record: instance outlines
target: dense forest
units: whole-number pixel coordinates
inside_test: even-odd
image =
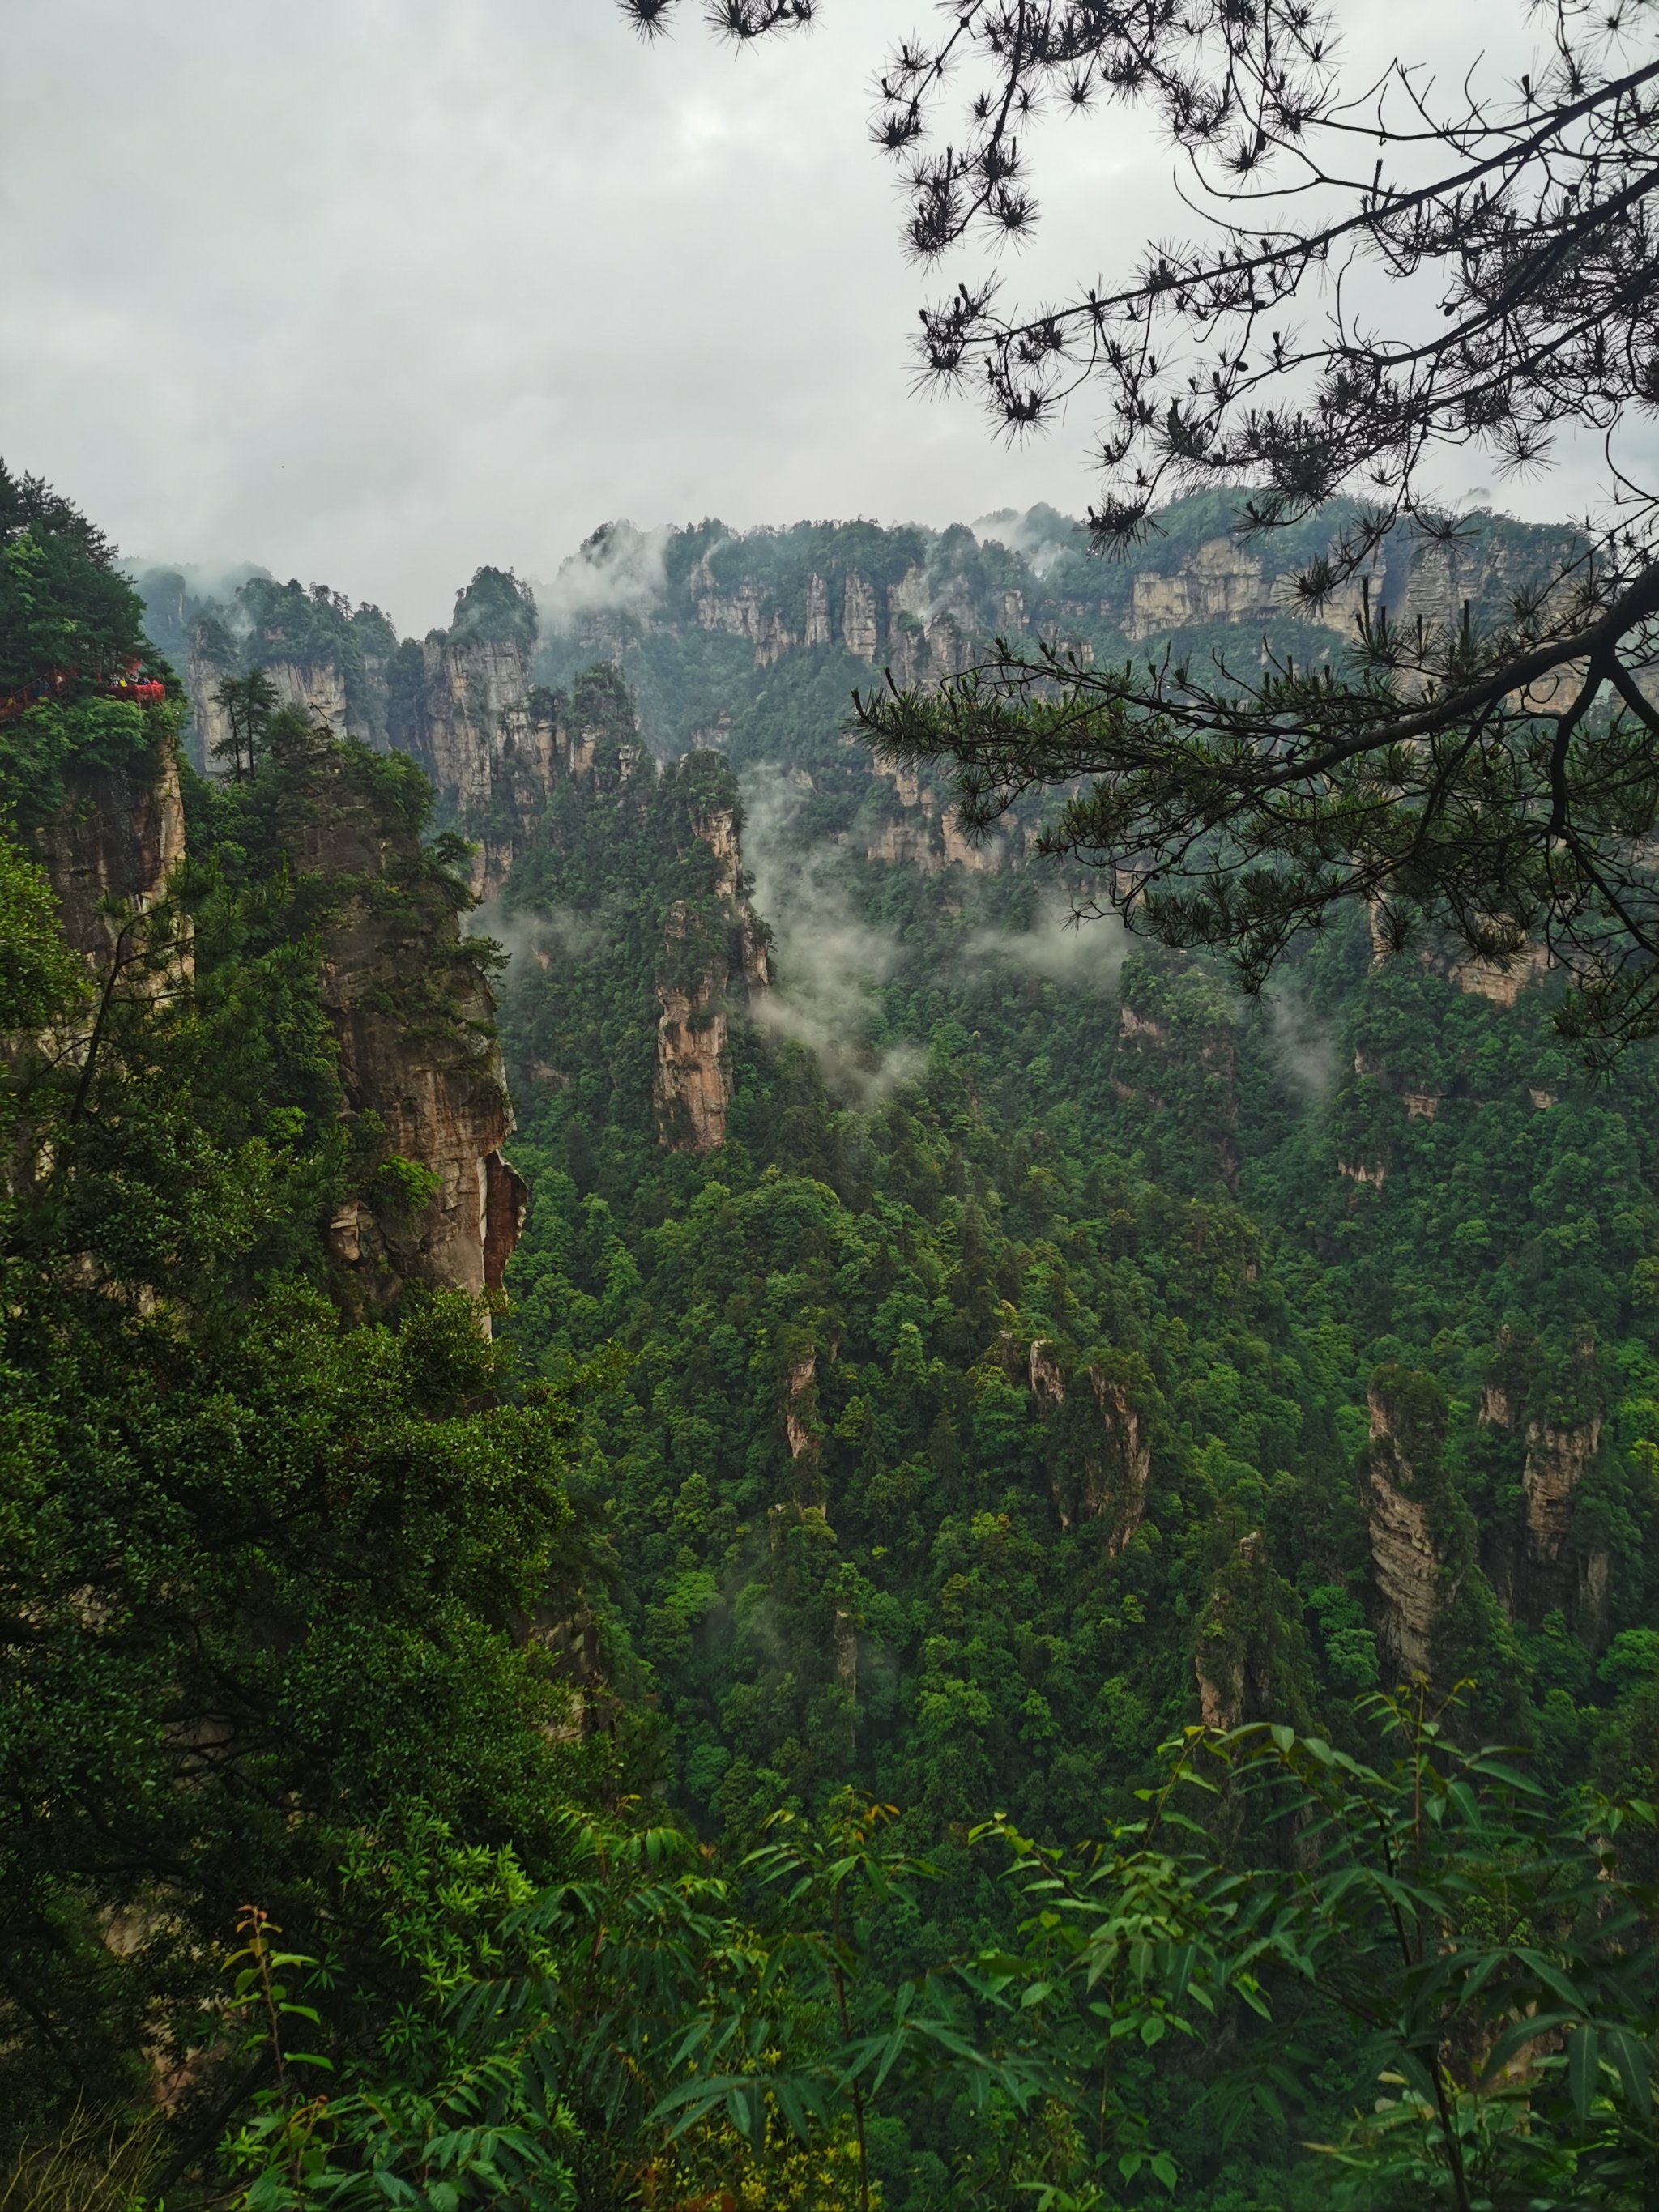
[[[1229,542],[1218,495],[1175,507],[1140,570],[1103,569],[1049,509],[951,532],[601,532],[543,593],[482,568],[423,641],[330,590],[252,574],[217,600],[154,571],[133,588],[97,528],[36,480],[0,472],[0,1015],[6,1136],[0,1329],[2,2203],[23,2208],[493,2206],[1280,2212],[1280,2208],[1652,2206],[1659,1636],[1659,1065],[1640,1043],[1593,1073],[1554,1026],[1565,984],[1540,957],[1486,965],[1426,934],[1395,947],[1356,905],[1247,1002],[1221,969],[1087,918],[1091,883],[1033,854],[1034,810],[974,845],[927,781],[885,770],[846,732],[848,690],[885,665],[936,678],[985,635],[1048,624],[1102,658],[1148,639],[1249,652],[1267,629],[1336,651]],[[1392,544],[1378,572],[1400,596],[1496,593],[1557,540],[1493,517],[1457,556]]]

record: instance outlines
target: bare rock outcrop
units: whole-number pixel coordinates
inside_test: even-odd
[[[1477,1413],[1477,1425],[1509,1431],[1515,1426],[1515,1413],[1511,1391],[1502,1382],[1489,1382],[1483,1385]]]
[[[1299,608],[1291,574],[1268,575],[1261,559],[1233,538],[1219,537],[1205,540],[1172,574],[1146,570],[1133,576],[1129,609],[1124,621],[1125,635],[1136,641],[1174,629],[1215,624],[1267,623]],[[1347,580],[1310,618],[1344,636],[1352,636],[1364,603],[1364,586],[1358,576]],[[1379,563],[1369,577],[1375,596],[1381,573]]]
[[[1438,1617],[1456,1594],[1457,1583],[1443,1527],[1441,1461],[1446,1409],[1443,1395],[1430,1378],[1398,1367],[1378,1369],[1367,1395],[1371,1434],[1364,1459],[1363,1485],[1376,1598],[1376,1626],[1380,1653],[1397,1680],[1431,1673],[1433,1631]]]
[[[280,739],[280,832],[293,878],[313,884],[325,1005],[337,1038],[341,1085],[348,1112],[374,1130],[388,1165],[330,1224],[331,1251],[365,1303],[384,1303],[404,1280],[478,1291],[499,1286],[522,1218],[526,1188],[500,1152],[512,1125],[486,976],[462,942],[453,895],[422,849],[417,829],[380,804],[360,765],[319,728]],[[59,897],[69,940],[101,969],[131,950],[131,924],[161,904],[185,855],[185,825],[176,757],[170,740],[127,769],[72,773],[64,802],[40,833],[41,857]],[[134,964],[139,988],[165,989],[183,981],[189,969],[189,941],[180,934]]]
[[[280,704],[295,708],[335,730],[356,736],[365,736],[366,731],[353,726],[343,672],[333,663],[280,659],[266,663],[264,672],[276,690]]]
[[[1525,989],[1548,972],[1550,963],[1547,948],[1535,943],[1518,943],[1504,953],[1479,954],[1464,945],[1439,940],[1422,945],[1417,955],[1422,966],[1443,975],[1467,995],[1484,996],[1489,1003],[1506,1009],[1514,1006]],[[1402,949],[1395,933],[1399,923],[1382,901],[1374,898],[1367,904],[1373,967],[1382,966]]]
[[[784,1424],[791,1459],[799,1459],[814,1449],[816,1441],[811,1425],[816,1411],[815,1383],[817,1355],[814,1349],[792,1363],[787,1371],[784,1404]]]
[[[809,576],[806,588],[805,608],[802,644],[809,650],[830,646],[833,635],[830,610],[829,586],[822,576],[813,571]]]
[[[1507,1008],[1514,1006],[1527,987],[1547,973],[1549,960],[1546,948],[1540,945],[1526,945],[1507,961],[1484,957],[1465,951],[1446,952],[1431,963],[1430,954],[1425,953],[1425,964],[1436,964],[1465,994],[1482,996],[1494,1006]]]
[[[1368,1186],[1381,1191],[1386,1185],[1389,1167],[1385,1162],[1370,1162],[1338,1158],[1337,1171],[1339,1176],[1359,1186]]]
[[[1087,1517],[1109,1516],[1107,1551],[1112,1557],[1122,1551],[1144,1522],[1151,1468],[1151,1446],[1145,1439],[1142,1420],[1123,1382],[1105,1376],[1097,1367],[1090,1367],[1089,1376],[1105,1440],[1105,1448],[1098,1460],[1091,1461],[1082,1503]]]
[[[736,811],[729,803],[699,807],[692,816],[692,830],[713,859],[713,917],[679,899],[671,909],[656,992],[659,1005],[653,1092],[659,1140],[674,1149],[705,1153],[723,1144],[732,1092],[729,1045],[731,1009],[769,988],[770,975],[765,933],[748,899]]]
[[[724,978],[707,974],[690,986],[659,976],[656,988],[661,1010],[658,1024],[655,1093],[660,1141],[674,1149],[704,1153],[723,1144],[732,1090],[728,1056],[728,1022],[723,1002]],[[670,921],[670,947],[684,942],[688,930],[683,902]]]
[[[1603,1421],[1597,1413],[1578,1422],[1560,1424],[1540,1419],[1528,1422],[1522,1482],[1525,1516],[1524,1558],[1516,1594],[1516,1609],[1535,1626],[1550,1611],[1559,1607],[1571,1618],[1585,1605],[1588,1608],[1587,1626],[1594,1627],[1599,1609],[1596,1583],[1605,1586],[1608,1565],[1605,1555],[1582,1550],[1573,1541],[1574,1497],[1600,1451]]]
[[[1133,578],[1130,608],[1124,624],[1126,635],[1135,641],[1163,631],[1218,622],[1239,622],[1254,615],[1263,621],[1270,617],[1273,605],[1261,561],[1226,537],[1206,540],[1172,574],[1142,570]]]
[[[970,839],[963,830],[956,812],[911,769],[877,761],[875,772],[890,784],[902,811],[896,818],[890,817],[866,838],[865,857],[871,860],[890,861],[933,874],[955,866],[981,875],[996,872],[1006,865],[1016,848],[1017,832],[1005,831],[981,840]],[[912,681],[896,668],[896,679]]]
[[[1127,1381],[1091,1363],[1085,1370],[1093,1403],[1091,1413],[1073,1425],[1065,1440],[1074,1449],[1056,1449],[1051,1458],[1051,1482],[1062,1528],[1080,1522],[1104,1522],[1107,1555],[1114,1558],[1122,1552],[1144,1522],[1151,1470],[1151,1449],[1145,1437],[1143,1418]],[[1047,1339],[1033,1340],[1027,1356],[1027,1380],[1036,1411],[1047,1420],[1059,1415],[1068,1403],[1066,1377],[1057,1347]]]
[[[718,588],[705,561],[693,569],[690,580],[696,588],[696,625],[703,631],[739,638],[751,645],[756,668],[770,667],[797,649],[819,649],[833,643],[830,586],[816,570],[806,578],[799,629],[759,581],[746,578],[728,591]],[[874,659],[879,644],[874,628],[874,599],[862,577],[849,581],[850,601],[844,595],[843,630],[850,618],[851,633],[860,642],[851,647],[866,659]]]
[[[1509,1617],[1536,1628],[1552,1611],[1559,1611],[1593,1644],[1605,1637],[1604,1600],[1610,1564],[1604,1549],[1574,1529],[1579,1492],[1600,1455],[1604,1427],[1595,1336],[1587,1331],[1562,1358],[1553,1358],[1527,1331],[1499,1330],[1491,1367],[1483,1381],[1477,1412],[1478,1428],[1490,1432],[1485,1450],[1510,1485],[1519,1476],[1521,1512],[1513,1519],[1483,1529],[1482,1558],[1498,1596]]]
[[[522,701],[502,708],[494,738],[479,750],[489,781],[487,799],[462,814],[462,825],[472,842],[471,889],[481,902],[496,898],[506,885],[517,857],[535,841],[550,796],[562,782],[574,782],[596,790],[601,781],[629,782],[643,753],[636,734],[618,742],[610,730],[598,728],[581,714],[582,702],[532,688]],[[599,757],[603,742],[608,748],[603,772]]]
[[[881,643],[874,588],[857,569],[849,570],[843,586],[842,634],[847,649],[862,660],[874,662]]]
[[[1530,1558],[1540,1567],[1553,1567],[1564,1559],[1570,1545],[1572,1498],[1599,1450],[1602,1424],[1598,1415],[1580,1425],[1560,1427],[1539,1419],[1528,1425],[1523,1483]]]
[[[519,640],[468,636],[457,640],[435,635],[426,639],[422,649],[424,677],[418,726],[410,747],[428,772],[442,801],[461,814],[486,807],[492,793],[511,716],[523,714],[529,690],[527,653]]]
[[[838,1686],[850,1699],[856,1699],[858,1675],[858,1638],[854,1616],[846,1609],[838,1608],[834,1614],[833,1631],[833,1650],[835,1671]]]
[[[1029,1387],[1039,1412],[1047,1415],[1064,1404],[1066,1396],[1064,1376],[1054,1345],[1041,1338],[1030,1344],[1028,1365]]]
[[[185,823],[176,752],[169,739],[125,767],[70,769],[63,801],[37,833],[37,848],[58,901],[69,943],[101,969],[107,966],[131,920],[143,915],[162,900],[185,856]],[[188,945],[181,939],[177,957],[188,965]]]
[[[295,709],[339,733],[378,744],[383,736],[381,726],[356,711],[343,668],[333,660],[261,653],[256,663],[274,688],[277,707]],[[203,769],[209,775],[222,773],[230,736],[229,716],[216,695],[224,678],[240,673],[239,662],[198,631],[186,657],[185,676],[191,702],[191,722]]]
[[[902,866],[925,874],[937,873],[943,864],[925,823],[905,818],[885,823],[866,843],[866,860]]]
[[[711,590],[699,593],[696,602],[696,626],[707,631],[743,638],[753,647],[755,664],[758,668],[771,665],[804,641],[785,623],[780,610],[769,603],[759,585],[747,580],[728,593]]]

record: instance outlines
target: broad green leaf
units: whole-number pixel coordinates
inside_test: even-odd
[[[1577,2027],[1569,2039],[1566,2051],[1568,2079],[1573,2104],[1582,2123],[1588,2120],[1599,2076],[1599,2039],[1595,2030],[1586,2024]]]
[[[1619,2074],[1626,2098],[1638,2113],[1645,2118],[1651,2109],[1651,2081],[1648,2054],[1641,2041],[1628,2028],[1620,2026],[1602,2030],[1608,2053]]]

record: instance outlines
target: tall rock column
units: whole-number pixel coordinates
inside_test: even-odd
[[[462,814],[485,807],[490,798],[504,737],[504,717],[524,708],[529,689],[526,651],[519,641],[433,635],[423,642],[423,720],[417,753],[446,804]]]
[[[655,991],[660,1006],[653,1093],[659,1141],[673,1149],[706,1152],[723,1143],[732,1091],[729,1048],[729,1010],[768,987],[769,976],[764,932],[748,900],[744,879],[737,809],[725,763],[718,761],[714,771],[722,788],[690,812],[692,835],[707,854],[710,888],[705,897],[677,899],[669,915]],[[684,771],[695,777],[702,767],[695,755]]]
[[[1451,1561],[1443,1461],[1447,1404],[1444,1394],[1431,1376],[1393,1364],[1375,1370],[1368,1394],[1371,1437],[1363,1462],[1364,1498],[1373,1568],[1378,1647],[1395,1680],[1431,1674],[1433,1632],[1442,1613],[1456,1594],[1459,1579]]]
[[[441,817],[457,817],[475,829],[490,809],[504,750],[514,727],[525,718],[530,696],[529,668],[537,638],[537,616],[532,594],[510,572],[482,566],[458,596],[450,629],[430,632],[421,645],[404,644],[388,666],[391,693],[388,718],[389,741],[422,763],[436,788]]]
[[[478,1293],[499,1287],[522,1219],[526,1188],[501,1151],[514,1124],[494,1019],[495,1002],[475,945],[462,939],[457,890],[420,843],[420,823],[386,806],[375,790],[374,767],[313,732],[300,735],[298,726],[281,739],[283,836],[296,878],[318,885],[325,1002],[339,1043],[341,1079],[349,1111],[365,1128],[377,1127],[384,1164],[331,1224],[331,1248],[346,1278],[367,1303],[386,1303],[405,1281]]]

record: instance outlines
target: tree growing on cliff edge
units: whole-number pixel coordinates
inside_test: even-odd
[[[970,826],[986,827],[1021,795],[1060,786],[1072,793],[1042,845],[1095,863],[1123,915],[1177,944],[1225,945],[1255,988],[1289,938],[1346,896],[1368,898],[1396,941],[1422,915],[1500,962],[1540,940],[1579,983],[1568,1025],[1601,1037],[1659,1030],[1659,894],[1647,853],[1659,806],[1659,715],[1651,702],[1659,599],[1659,492],[1636,481],[1616,433],[1659,404],[1659,71],[1651,0],[1532,0],[1538,53],[1508,82],[1480,69],[1449,92],[1403,59],[1367,86],[1344,67],[1337,38],[1344,11],[1298,0],[957,0],[881,68],[872,136],[902,174],[907,250],[926,265],[959,245],[1018,243],[1036,222],[1031,149],[1046,118],[1139,105],[1162,123],[1194,223],[1189,240],[1146,242],[1116,276],[1031,312],[994,276],[965,282],[921,313],[916,349],[922,381],[978,390],[998,429],[1025,434],[1085,395],[1098,411],[1100,489],[1088,520],[1099,549],[1121,554],[1153,530],[1162,500],[1208,484],[1238,488],[1240,529],[1271,534],[1346,493],[1358,502],[1294,586],[1304,612],[1349,609],[1345,651],[1196,666],[1175,656],[1091,669],[1056,644],[996,647],[932,696],[892,688],[857,702],[859,722],[890,758],[941,765]],[[1510,474],[1541,466],[1563,430],[1600,434],[1607,453],[1600,507],[1546,575],[1516,588],[1501,621],[1401,621],[1373,588],[1384,540],[1403,527],[1425,549],[1454,549],[1470,529],[1437,499],[1432,471],[1449,449],[1474,447]],[[811,23],[815,0],[719,0],[711,19],[739,44]],[[642,31],[661,29],[678,0],[620,0]]]

